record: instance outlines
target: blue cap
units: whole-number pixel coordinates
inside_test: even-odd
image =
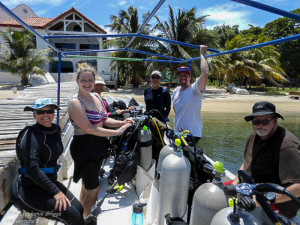
[[[59,106],[54,103],[52,99],[48,98],[40,98],[35,100],[32,107],[26,106],[24,109],[24,111],[33,111],[37,109],[40,109],[46,106],[53,106],[55,110],[56,109],[60,110]]]
[[[181,72],[185,72],[186,73],[191,74],[190,71],[189,67],[183,66],[182,67],[178,67],[177,70],[177,74]]]

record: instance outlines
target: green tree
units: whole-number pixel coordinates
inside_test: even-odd
[[[221,26],[216,26],[212,29],[216,32],[216,34],[219,40],[219,46],[222,48],[224,48],[226,43],[226,41],[228,41],[235,37],[236,36],[240,33],[239,30],[239,26],[237,25],[229,26],[231,25],[224,25],[224,24]]]
[[[139,21],[138,9],[132,6],[131,6],[126,10],[120,10],[118,16],[114,15],[110,16],[111,24],[105,26],[110,28],[112,32],[121,33],[137,33],[137,32],[141,25]],[[145,73],[146,68],[146,64],[141,62],[135,61],[113,61],[111,67],[113,67],[117,64],[119,68],[123,68],[119,71],[124,74],[120,76],[131,76],[134,88],[139,86],[140,77]],[[151,52],[152,42],[149,40],[140,38],[136,38],[131,44],[129,48],[138,50]],[[132,37],[124,37],[112,39],[107,41],[105,45],[107,46],[119,48],[124,48],[131,38]],[[136,58],[141,58],[145,55],[130,51],[119,51],[114,53],[111,55],[115,57]],[[143,32],[144,34],[148,34],[151,32],[149,23],[144,27]],[[150,14],[148,13],[143,15],[143,20]],[[126,66],[123,64],[129,64]]]
[[[247,25],[251,28],[244,30],[243,29],[240,33],[244,35],[249,34],[249,33],[254,35],[258,35],[262,33],[263,29],[264,28],[258,27],[256,27],[250,24]]]
[[[21,75],[21,85],[29,85],[29,75],[35,73],[41,75],[43,75],[47,72],[41,68],[52,60],[47,54],[52,50],[48,48],[37,51],[35,44],[35,38],[33,34],[26,30],[17,31],[10,28],[5,32],[0,30],[0,34],[4,41],[4,43],[0,43],[0,49],[3,49],[0,53],[0,69],[8,71],[13,74]]]
[[[300,66],[299,62],[300,54],[300,39],[283,43],[277,45],[277,51],[281,54],[280,60],[282,64],[282,67],[290,77],[296,77],[300,78]],[[300,32],[300,22],[290,18],[284,17],[285,18],[280,18],[265,25],[263,32],[272,39],[279,39],[281,38],[299,34]],[[300,14],[300,8],[297,9],[290,12]]]
[[[168,39],[189,43],[195,43],[195,40],[201,41],[198,35],[204,32],[203,24],[204,24],[206,16],[197,17],[195,8],[188,10],[184,10],[178,9],[177,14],[175,14],[174,10],[169,4],[169,17],[168,21],[161,21],[159,17],[155,16],[157,23],[155,27],[160,33],[158,36]],[[164,43],[157,47],[159,53],[168,55],[173,57],[186,59],[193,58],[192,55],[196,54],[199,55],[199,50],[195,50],[191,48],[173,44],[169,43]],[[192,71],[194,71],[193,74],[199,73],[199,62],[193,65]],[[170,71],[174,72],[178,64],[170,64]]]
[[[265,46],[265,47],[253,49],[248,51],[244,51],[228,55],[222,56],[212,60],[212,76],[216,77],[219,81],[223,78],[228,83],[234,83],[240,86],[255,84],[259,85],[263,82],[267,82],[277,86],[288,82],[285,72],[281,67],[280,60],[279,62],[280,55],[274,46]],[[249,33],[246,35],[238,35],[229,41],[226,42],[225,46],[225,50],[230,50],[269,41],[269,37],[262,35],[254,35]]]

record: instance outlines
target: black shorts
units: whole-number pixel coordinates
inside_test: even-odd
[[[71,144],[70,149],[71,155],[74,161],[74,171],[73,180],[76,184],[82,177],[82,181],[86,189],[96,189],[99,185],[99,173],[101,165],[102,160],[107,157],[108,149],[108,139],[104,137],[100,137],[92,135],[74,135]]]
[[[62,192],[67,196],[71,203],[71,207],[67,207],[67,211],[63,210],[60,213],[57,208],[55,211],[56,201],[51,193],[45,190],[41,187],[37,185],[20,185],[18,190],[16,198],[20,200],[19,201],[20,207],[28,212],[30,212],[37,216],[43,217],[61,222],[65,224],[74,225],[80,225],[84,224],[83,213],[83,207],[77,198],[62,184],[58,181],[52,181],[60,190]]]

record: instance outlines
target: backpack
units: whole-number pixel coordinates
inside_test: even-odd
[[[118,147],[115,151],[115,163],[113,168],[110,173],[108,180],[110,185],[112,185],[116,179],[118,181],[118,185],[123,185],[129,182],[133,179],[136,174],[137,170],[137,166],[140,159],[138,152],[136,150],[138,146],[138,138],[137,131],[139,131],[137,125],[133,125],[128,127],[120,137],[117,141]]]
[[[130,102],[129,100],[128,108],[132,106],[139,106],[139,105],[135,99],[133,98],[131,98]]]
[[[193,146],[188,146],[183,148],[183,152],[184,154],[190,162],[191,164],[190,188],[190,189],[195,191],[200,185],[209,181],[212,181],[213,177],[213,176],[204,172],[203,168],[205,164],[211,164],[205,157],[201,148],[196,148]],[[194,153],[195,151],[196,149],[196,154]]]

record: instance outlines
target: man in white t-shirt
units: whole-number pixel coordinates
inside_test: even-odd
[[[194,135],[196,143],[199,141],[202,136],[202,129],[203,125],[201,117],[202,98],[205,91],[209,73],[209,69],[207,61],[205,55],[207,50],[207,46],[200,45],[201,71],[201,76],[191,85],[191,76],[190,69],[184,66],[177,68],[177,75],[178,81],[180,86],[175,89],[172,95],[173,108],[176,114],[175,117],[175,131],[189,130]]]

